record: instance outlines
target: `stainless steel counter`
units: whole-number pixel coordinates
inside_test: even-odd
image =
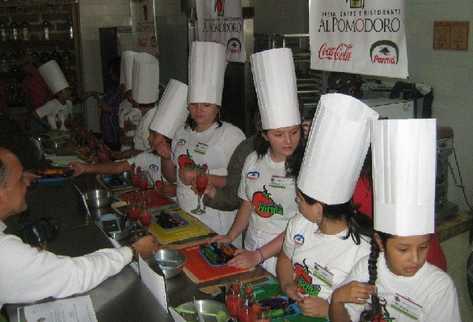
[[[56,254],[72,256],[80,256],[101,248],[113,247],[101,230],[96,227],[94,222],[87,226],[80,226],[84,221],[84,211],[79,201],[79,197],[68,181],[63,187],[33,187],[28,196],[29,215],[36,218],[45,217],[55,218],[60,224],[60,230],[57,238],[48,245],[48,249]],[[163,310],[132,268],[127,266],[118,274],[108,279],[94,289],[86,293],[91,296],[96,313],[98,321],[109,322],[172,321],[167,312]],[[74,179],[80,187],[87,189],[95,185],[93,176]],[[10,321],[17,321],[17,305],[7,305],[7,310]],[[168,288],[182,290],[188,283],[194,285],[186,280],[186,276],[183,276],[171,284],[178,283],[177,287],[172,286]],[[19,216],[14,216],[11,222],[7,222],[9,232],[14,231],[18,224]],[[171,297],[175,303],[180,303],[179,298]]]

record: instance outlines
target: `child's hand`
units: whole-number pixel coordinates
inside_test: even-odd
[[[299,289],[295,282],[292,283],[288,285],[284,285],[282,288],[283,292],[290,298],[297,302],[303,301],[304,299],[304,295],[300,293]]]
[[[348,303],[365,304],[370,296],[375,292],[375,286],[371,285],[367,283],[363,283],[355,281],[353,281],[335,290],[332,295],[332,302],[337,303]]]
[[[303,315],[313,317],[328,317],[329,303],[325,300],[319,297],[311,296],[306,296],[303,300],[298,303],[298,304],[302,310],[303,314]]]
[[[259,264],[260,258],[260,254],[256,251],[250,251],[242,249],[238,249],[235,253],[235,257],[228,262],[228,265],[231,266],[245,269],[254,267]]]

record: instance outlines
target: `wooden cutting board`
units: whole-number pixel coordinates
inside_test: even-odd
[[[189,278],[195,283],[198,284],[216,280],[239,274],[249,271],[253,269],[244,269],[232,267],[227,265],[215,266],[210,265],[203,257],[200,253],[200,249],[199,245],[195,245],[182,249],[181,251],[186,257],[186,261],[184,267],[184,271]]]
[[[164,228],[155,222],[155,217],[153,212],[153,221],[148,230],[155,236],[160,244],[165,245],[176,242],[187,240],[198,237],[207,236],[211,233],[211,230],[197,219],[187,213],[180,208],[171,206],[169,207],[162,207],[157,209],[158,213],[162,209],[173,216],[179,216],[180,221],[184,223],[183,225],[172,228]]]

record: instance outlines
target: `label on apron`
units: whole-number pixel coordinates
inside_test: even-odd
[[[194,148],[194,152],[198,153],[199,154],[205,155],[206,154],[208,149],[208,145],[204,143],[200,142],[199,143],[198,142]]]
[[[317,263],[314,263],[314,269],[312,273],[315,276],[322,282],[326,284],[327,286],[332,287],[333,283],[333,279],[334,275],[325,267],[323,267]]]
[[[422,313],[423,307],[418,304],[414,302],[408,298],[399,294],[400,293],[396,293],[390,306],[411,319],[416,321],[420,319]]]
[[[287,186],[293,183],[293,178],[290,178],[281,176],[277,176],[273,175],[271,178],[271,183],[268,185],[274,188],[286,189]]]

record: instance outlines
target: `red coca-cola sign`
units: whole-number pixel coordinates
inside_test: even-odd
[[[320,47],[318,57],[319,55],[319,59],[325,59],[337,61],[344,61],[346,62],[351,61],[352,55],[352,46],[353,45],[349,44],[342,43],[337,46],[331,47],[326,44],[328,43],[325,43]]]

